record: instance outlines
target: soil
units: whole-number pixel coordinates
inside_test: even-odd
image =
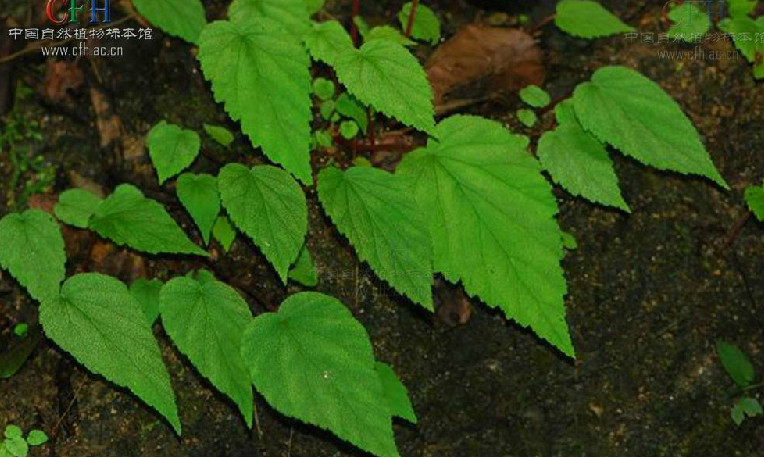
[[[561,226],[577,238],[578,248],[565,256],[568,319],[579,358],[573,362],[483,304],[473,300],[471,317],[465,325],[450,326],[388,289],[352,252],[323,215],[311,190],[309,246],[320,274],[319,290],[342,299],[369,331],[378,359],[391,363],[408,388],[419,425],[394,424],[401,456],[474,457],[502,456],[751,457],[764,455],[764,420],[759,416],[736,426],[729,417],[737,391],[716,357],[714,344],[719,338],[736,343],[752,358],[759,383],[764,377],[764,225],[750,219],[729,243],[730,230],[746,211],[742,191],[764,178],[764,85],[754,82],[748,63],[733,59],[672,60],[659,56],[659,50],[693,50],[696,45],[652,44],[620,37],[589,41],[577,40],[546,24],[538,33],[547,72],[546,86],[555,98],[563,95],[601,66],[616,64],[638,69],[670,92],[697,126],[713,159],[732,189],[727,192],[705,181],[649,169],[614,153],[623,192],[633,211],[632,215],[595,206],[558,190]],[[182,438],[134,397],[89,373],[45,339],[17,374],[0,382],[0,427],[10,423],[49,432],[52,441],[29,454],[67,457],[360,456],[360,452],[325,433],[278,415],[258,397],[256,430],[248,431],[231,403],[215,392],[156,329],[176,392],[183,426]],[[58,171],[52,194],[70,187],[73,171],[109,190],[122,181],[134,183],[165,204],[192,234],[194,227],[176,200],[173,187],[159,188],[143,148],[130,148],[161,118],[199,130],[203,123],[222,124],[239,131],[212,99],[190,46],[159,33],[151,42],[125,42],[125,57],[78,61],[86,83],[69,92],[70,100],[53,103],[34,93],[18,107],[27,118],[41,122],[44,138],[34,148]],[[298,286],[283,287],[255,248],[240,236],[229,254],[218,252],[214,272],[241,290],[256,312],[272,309]],[[518,13],[527,13],[536,24],[554,10],[554,1],[521,2],[500,14],[455,0],[430,2],[443,19],[446,36],[472,21],[512,24]],[[10,343],[15,323],[36,321],[37,307],[5,272],[0,277],[0,347]],[[223,161],[255,162],[262,160],[239,133],[230,151],[205,140],[205,156],[194,165],[194,171],[215,173]],[[666,30],[660,22],[662,2],[601,2],[644,33]],[[546,115],[536,130],[523,129],[512,114],[521,105],[515,94],[469,106],[466,111],[504,121],[515,131],[535,135],[552,120]],[[90,91],[93,87],[105,94],[109,110],[122,121],[117,140],[103,147]],[[148,276],[166,279],[206,265],[175,258],[139,258]],[[16,77],[32,85],[42,80],[46,63],[35,53],[15,62]],[[364,2],[362,12],[372,23],[392,20],[402,1]],[[348,18],[350,2],[335,1],[328,8],[335,17]],[[208,20],[222,17],[226,1],[207,2]],[[8,182],[1,182],[0,215],[8,212]],[[727,41],[700,44],[704,50],[733,50]],[[70,273],[86,268],[74,258],[68,265]],[[82,243],[87,235],[69,234],[68,243]],[[750,392],[762,400],[764,388]],[[120,274],[129,280],[134,269]],[[426,57],[428,47],[416,51]]]

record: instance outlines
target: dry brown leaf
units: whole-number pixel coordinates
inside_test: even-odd
[[[71,98],[67,92],[80,87],[84,82],[84,75],[77,62],[57,61],[50,60],[47,64],[44,85],[44,92],[46,97],[51,100],[57,102],[71,102]]]
[[[523,30],[470,24],[461,30],[437,49],[428,60],[425,66],[429,79],[434,91],[436,103],[440,104],[447,93],[457,88],[484,78],[490,79],[495,90],[515,91],[530,84],[541,85],[546,74],[542,63],[542,53],[534,38]]]

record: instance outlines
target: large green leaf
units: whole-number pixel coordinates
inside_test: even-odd
[[[506,315],[522,325],[531,327],[536,333],[571,357],[574,352],[565,320],[564,298],[566,285],[560,263],[563,253],[561,232],[554,218],[558,208],[550,186],[541,174],[540,165],[527,153],[528,139],[512,134],[496,122],[472,116],[455,116],[442,121],[437,128],[437,140],[431,139],[427,147],[411,152],[400,164],[397,172],[414,180],[416,198],[427,220],[434,245],[435,269],[452,282],[462,281],[467,293],[479,296],[486,304],[502,309]]]
[[[407,389],[399,379],[391,367],[384,363],[376,362],[375,368],[380,379],[385,397],[387,400],[391,415],[404,419],[415,424],[417,423],[417,418],[409,399]]]
[[[266,18],[279,23],[287,30],[298,37],[302,37],[307,31],[310,25],[308,9],[305,0],[236,0],[230,5],[228,13],[231,20],[247,22],[251,18]]]
[[[310,60],[299,38],[288,33],[277,23],[261,17],[248,17],[239,21],[217,21],[206,27],[201,36],[199,58],[205,77],[211,81],[215,99],[223,104],[233,120],[241,121],[242,128],[254,144],[261,146],[266,156],[306,183],[312,182],[309,154],[311,110],[311,82],[309,70]]]
[[[80,228],[87,228],[90,217],[102,200],[99,196],[84,189],[75,188],[65,191],[60,194],[58,201],[54,208],[55,215],[63,222],[69,225]]]
[[[751,211],[752,211],[759,221],[764,222],[764,187],[758,186],[756,187],[750,187],[746,189],[745,194],[745,199],[748,206]]]
[[[234,224],[254,241],[274,267],[282,281],[286,281],[289,266],[296,260],[304,241],[307,230],[307,204],[301,188],[287,173],[280,169],[269,166],[257,166],[250,169],[238,164],[228,164],[221,170],[218,179],[218,184],[223,204]]]
[[[594,38],[634,31],[634,28],[626,24],[604,8],[597,1],[581,0],[563,0],[558,3],[556,8],[555,23],[561,30],[574,36],[585,38]]]
[[[210,234],[220,212],[220,199],[217,187],[217,179],[213,176],[205,174],[197,174],[185,173],[177,179],[177,190],[178,198],[192,217],[200,231],[205,244],[209,243]]]
[[[200,33],[206,24],[206,13],[200,0],[133,0],[133,4],[140,14],[153,24],[159,27],[167,33],[181,38],[197,45]]]
[[[353,51],[354,47],[351,37],[340,23],[335,20],[332,20],[320,23],[313,23],[308,31],[303,37],[305,44],[314,60],[321,61],[335,67],[339,54]]]
[[[623,67],[605,67],[595,72],[590,81],[579,85],[574,92],[575,113],[585,129],[591,132],[603,142],[608,143],[641,162],[660,169],[707,177],[724,188],[728,187],[711,160],[695,128],[674,100],[656,84],[636,71]]]
[[[206,256],[207,253],[191,242],[183,231],[161,205],[155,201],[144,197],[140,190],[130,184],[122,184],[97,207],[90,221],[90,228],[103,237],[110,239],[120,245],[125,245],[134,249],[152,254],[161,253],[179,253]]]
[[[272,406],[281,413],[328,430],[364,450],[381,457],[398,456],[391,426],[391,414],[377,373],[371,345],[365,330],[342,304],[334,298],[319,293],[305,292],[288,297],[282,304],[278,313],[269,313],[258,316],[246,329],[242,343],[242,354],[255,387]]]
[[[91,371],[122,387],[126,387],[147,404],[154,408],[168,420],[179,435],[181,430],[173,390],[156,341],[139,305],[123,283],[111,277],[94,273],[76,275],[68,279],[62,287],[59,298],[45,301],[40,305],[40,321],[47,336]]]
[[[65,276],[65,259],[64,242],[58,224],[52,216],[39,210],[29,210],[23,213],[11,213],[0,219],[0,266],[8,271],[29,293],[35,300],[44,301],[58,295],[59,287]]]
[[[554,180],[572,194],[581,196],[593,202],[618,208],[630,212],[629,208],[621,195],[613,164],[604,145],[592,135],[584,130],[572,112],[572,102],[567,100],[557,107],[559,111],[568,109],[568,113],[558,116],[559,126],[554,130],[545,132],[539,141],[537,151],[540,162]]]
[[[434,131],[434,118],[433,93],[423,69],[415,57],[403,46],[388,40],[374,40],[364,44],[360,49],[350,48],[338,54],[333,65],[339,80],[345,85],[349,92],[362,102],[371,106],[382,113],[420,130],[430,133]]]
[[[253,400],[251,383],[241,355],[241,340],[245,328],[252,320],[252,315],[247,304],[235,290],[214,278],[212,274],[206,271],[198,271],[194,277],[178,277],[165,284],[160,293],[160,307],[163,326],[178,348],[213,385],[232,399],[238,406],[248,426],[252,426]]]
[[[168,179],[176,175],[192,164],[200,150],[200,137],[195,131],[183,129],[175,125],[169,124],[165,121],[161,121],[151,129],[146,140],[152,162],[157,171],[160,185]]]
[[[433,277],[431,243],[428,231],[420,210],[411,196],[413,189],[410,182],[402,177],[378,169],[367,167],[355,167],[343,172],[332,166],[323,170],[319,176],[318,193],[323,207],[341,233],[348,237],[360,259],[366,261],[380,277],[388,282],[397,290],[429,310],[433,309],[431,286]]]

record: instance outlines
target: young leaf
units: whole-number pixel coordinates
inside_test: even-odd
[[[7,438],[21,438],[23,437],[23,433],[22,429],[18,426],[14,424],[10,424],[8,425],[7,425],[4,431],[4,436]]]
[[[250,169],[238,164],[228,164],[221,170],[218,179],[218,184],[223,204],[234,224],[254,241],[274,267],[280,278],[285,282],[290,265],[296,260],[304,241],[307,230],[307,205],[304,193],[298,184],[283,170],[269,166],[257,166]]]
[[[752,211],[759,221],[764,222],[764,187],[748,187],[745,192],[745,199],[748,206],[751,211]]]
[[[536,85],[531,85],[525,87],[519,91],[519,96],[524,103],[536,108],[542,108],[546,106],[550,103],[550,97],[548,93]]]
[[[371,106],[386,115],[397,119],[405,124],[429,133],[434,131],[434,118],[433,93],[424,71],[414,56],[401,45],[385,40],[375,40],[366,43],[359,49],[352,48],[340,53],[333,65],[339,80],[344,84],[348,91],[362,102]]]
[[[40,321],[47,336],[91,371],[122,387],[126,387],[147,404],[162,414],[180,435],[181,427],[169,376],[163,363],[158,345],[140,307],[123,283],[114,278],[95,273],[72,276],[62,286],[60,296],[56,299],[44,301],[40,307]]]
[[[211,273],[202,270],[197,272],[195,277],[178,277],[168,282],[162,289],[160,295],[160,306],[163,326],[178,348],[212,384],[236,403],[250,428],[252,424],[253,406],[252,388],[241,354],[241,339],[245,328],[252,320],[252,315],[248,305],[234,289],[216,279]]]
[[[753,72],[755,78],[760,79],[764,78],[764,50],[764,42],[757,38],[760,34],[764,33],[764,19],[754,20],[746,16],[727,18],[719,23],[719,28],[724,31],[730,34],[734,41],[735,45],[745,57],[747,61],[754,64]]]
[[[585,0],[563,0],[557,4],[555,20],[555,24],[562,30],[574,36],[585,38],[592,38],[601,37],[633,31],[634,28],[626,24],[604,8],[598,2]]]
[[[727,190],[727,184],[716,169],[701,141],[698,132],[673,99],[656,84],[636,71],[623,67],[604,67],[595,72],[590,82],[580,84],[575,90],[573,98],[577,117],[584,128],[592,133],[603,142],[608,143],[641,162],[660,169],[707,177]]]
[[[218,143],[225,147],[229,147],[233,143],[234,139],[234,134],[229,130],[225,127],[207,124],[204,124],[203,127],[206,133]]]
[[[221,245],[227,253],[230,249],[232,244],[235,239],[236,233],[227,216],[220,216],[216,221],[212,231],[213,236]]]
[[[54,212],[59,219],[66,224],[80,228],[87,228],[90,217],[103,199],[93,193],[83,189],[78,188],[74,188],[61,193],[58,201],[54,208]]]
[[[134,299],[138,302],[143,313],[150,326],[153,325],[159,315],[159,295],[164,283],[158,280],[148,280],[144,278],[137,278],[131,285],[129,290]]]
[[[309,154],[311,110],[309,59],[301,42],[273,21],[263,18],[254,17],[235,22],[217,21],[206,27],[201,36],[199,59],[206,78],[211,81],[215,99],[223,104],[233,120],[241,121],[242,128],[254,144],[260,145],[266,156],[306,183],[312,182]]]
[[[757,399],[749,397],[744,397],[739,399],[732,409],[731,412],[731,416],[736,425],[740,425],[744,421],[746,417],[753,417],[764,414],[764,410]]]
[[[206,256],[206,252],[191,242],[183,231],[159,203],[144,196],[138,188],[128,184],[122,184],[116,188],[114,192],[99,205],[90,220],[90,228],[106,239],[110,239],[119,245],[125,245],[134,249],[152,254],[163,253],[176,253]]]
[[[427,220],[434,245],[435,268],[454,284],[460,280],[469,294],[478,296],[488,305],[501,308],[508,317],[531,329],[570,357],[574,352],[565,320],[564,297],[567,285],[559,262],[563,256],[562,234],[554,218],[557,211],[557,205],[550,186],[541,174],[540,166],[527,152],[528,140],[524,137],[513,135],[497,122],[472,116],[454,116],[441,122],[437,128],[437,140],[431,139],[427,147],[412,152],[399,164],[397,172],[415,181],[415,196]]]
[[[198,43],[199,36],[206,23],[206,14],[202,3],[198,0],[133,0],[133,4],[138,12],[150,22],[169,34],[183,39],[194,44]]]
[[[757,4],[757,0],[726,0],[725,3],[730,16],[733,18],[737,18],[746,17],[755,11]]]
[[[0,452],[7,451],[13,457],[27,457],[29,451],[27,443],[22,436],[9,436],[4,442],[0,442]]]
[[[533,111],[526,109],[517,110],[516,115],[518,119],[524,126],[528,128],[532,128],[536,123],[538,119],[536,115]]]
[[[205,244],[209,244],[210,234],[220,212],[220,199],[217,187],[217,181],[215,177],[207,174],[195,174],[185,173],[177,179],[177,190],[178,198],[192,217],[200,231]]]
[[[711,22],[708,13],[700,9],[698,5],[694,3],[683,3],[672,8],[669,12],[667,16],[673,23],[667,33],[668,36],[673,39],[680,39],[684,41],[691,42],[698,41],[711,27]]]
[[[439,20],[432,9],[420,3],[417,7],[413,24],[411,31],[411,36],[418,40],[429,42],[434,45],[437,44],[441,36],[441,25]],[[411,2],[404,4],[398,15],[398,18],[402,29],[405,30],[408,24],[412,6]]]
[[[722,341],[718,341],[716,345],[717,352],[724,368],[737,385],[741,388],[745,388],[753,381],[754,375],[754,371],[753,366],[747,356],[735,345]]]
[[[32,446],[39,446],[46,443],[48,440],[48,436],[42,430],[34,430],[30,431],[26,439],[27,443]]]
[[[58,295],[59,287],[65,276],[65,260],[64,241],[57,223],[53,217],[46,213],[38,210],[29,210],[23,213],[11,213],[0,219],[0,266],[11,274],[29,293],[31,297],[41,302],[52,298]]]
[[[264,18],[272,20],[278,23],[295,36],[301,37],[307,32],[310,25],[309,14],[305,0],[236,0],[230,5],[228,13],[231,20],[236,21],[247,22],[252,18]]]
[[[182,129],[175,125],[169,124],[165,121],[161,121],[150,130],[146,141],[153,164],[157,171],[160,184],[181,172],[193,163],[200,151],[200,137],[195,131]]]
[[[281,305],[278,313],[261,314],[247,327],[242,342],[242,354],[254,385],[272,407],[283,414],[322,428],[366,451],[380,457],[398,457],[391,425],[391,414],[377,374],[371,344],[364,328],[337,299],[319,293],[305,292],[288,297]]]
[[[399,417],[415,424],[417,423],[417,418],[409,399],[407,390],[390,366],[384,363],[376,362],[375,367],[381,383],[384,395],[387,400],[390,413],[393,416]]]
[[[327,78],[319,77],[314,80],[312,86],[314,95],[323,101],[331,100],[335,94],[335,86],[333,82]]]
[[[310,253],[306,245],[304,245],[295,263],[290,270],[288,274],[288,278],[305,286],[310,287],[315,287],[318,283],[318,276]]]
[[[367,112],[364,106],[360,104],[356,98],[346,93],[342,93],[338,98],[335,105],[336,111],[341,115],[355,121],[360,126],[362,131],[366,133],[368,126],[368,121]]]
[[[604,145],[582,128],[575,116],[571,116],[561,121],[558,116],[559,126],[554,130],[545,132],[539,141],[537,151],[539,159],[544,169],[548,171],[553,180],[573,195],[579,195],[595,203],[611,206],[630,212],[628,205],[621,196],[617,177],[613,168],[613,164]],[[557,107],[573,104],[567,100]]]
[[[318,195],[323,207],[341,233],[346,236],[354,247],[360,259],[369,263],[376,273],[398,291],[429,310],[433,310],[432,292],[431,288],[433,279],[431,242],[420,209],[410,197],[413,189],[406,179],[375,168],[353,167],[344,172],[330,166],[319,174]]]
[[[354,49],[354,45],[350,36],[341,24],[335,20],[331,20],[320,23],[313,23],[308,31],[303,38],[306,46],[314,60],[321,61],[335,67],[339,55],[343,52],[347,52]]]
[[[350,139],[355,138],[358,134],[360,129],[359,129],[358,125],[355,121],[351,120],[345,120],[340,123],[339,130],[342,137],[346,139]]]

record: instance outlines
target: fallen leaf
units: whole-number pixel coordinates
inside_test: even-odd
[[[65,61],[55,61],[49,60],[46,67],[46,71],[44,83],[44,92],[46,97],[51,100],[57,102],[71,102],[72,100],[67,91],[76,89],[84,83],[84,75],[76,61],[69,62]]]
[[[91,101],[96,117],[96,122],[100,137],[100,143],[101,147],[107,146],[114,140],[120,137],[122,128],[122,124],[120,119],[112,110],[108,102],[105,94],[97,88],[91,87],[90,91]]]
[[[425,65],[429,79],[434,91],[436,103],[440,104],[446,94],[458,88],[484,78],[490,79],[493,89],[503,91],[516,91],[528,85],[542,85],[546,73],[542,64],[542,52],[533,37],[523,30],[471,24],[462,29],[437,49],[428,60]]]

